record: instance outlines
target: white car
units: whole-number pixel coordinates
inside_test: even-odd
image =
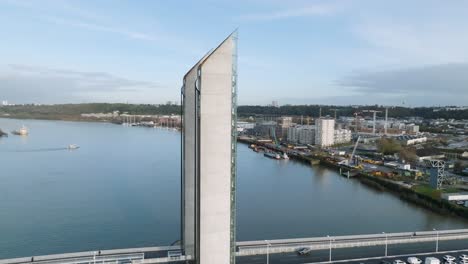
[[[418,258],[414,257],[410,257],[407,259],[407,263],[412,264],[421,264],[422,262],[422,260]]]
[[[454,257],[449,255],[445,255],[443,258],[444,261],[447,262],[453,262],[457,259]]]
[[[427,257],[425,260],[425,264],[440,264],[440,260],[436,258],[432,257]]]
[[[301,248],[297,250],[297,253],[300,255],[306,255],[310,254],[311,250],[310,248]]]
[[[464,254],[463,254],[459,256],[459,259],[462,260],[468,261],[468,255]]]
[[[401,260],[395,260],[394,259],[393,264],[405,264],[407,263]]]
[[[459,264],[468,264],[468,260],[461,259],[459,262]]]

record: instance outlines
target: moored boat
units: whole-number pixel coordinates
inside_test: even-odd
[[[263,156],[269,157],[267,158],[277,159],[277,160],[281,159],[281,157],[278,153],[272,152],[267,152],[263,154],[265,155]]]
[[[24,136],[29,134],[29,132],[27,128],[23,125],[22,128],[21,128],[18,130],[13,131],[12,133],[15,135],[19,135]]]

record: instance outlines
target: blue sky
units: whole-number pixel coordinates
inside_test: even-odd
[[[276,99],[281,104],[375,104],[416,106],[421,105],[468,105],[468,28],[468,1],[395,0],[389,1],[356,0],[298,1],[253,0],[249,1],[190,1],[148,0],[134,1],[100,0],[96,1],[62,0],[0,0],[0,99],[18,103],[120,102],[141,103],[162,103],[179,100],[179,92],[183,75],[201,56],[214,47],[234,29],[239,27],[239,104],[267,104]]]

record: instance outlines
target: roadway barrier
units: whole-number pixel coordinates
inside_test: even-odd
[[[236,256],[244,256],[271,253],[279,253],[292,252],[304,247],[308,247],[312,250],[320,250],[332,248],[346,248],[397,244],[431,242],[447,240],[453,240],[468,239],[468,229],[455,230],[391,233],[339,236],[287,239],[266,240],[256,241],[244,241],[236,243],[237,249]],[[163,247],[148,247],[94,251],[60,254],[40,256],[20,258],[8,259],[0,260],[0,264],[23,264],[32,262],[42,264],[56,264],[60,263],[71,264],[94,264],[115,263],[119,264],[132,263],[140,264],[161,263],[189,260],[191,258],[181,255],[181,246],[165,246]]]
[[[371,234],[367,235],[341,236],[336,236],[312,238],[287,239],[237,242],[238,251],[236,256],[244,256],[271,253],[278,253],[293,252],[305,247],[315,250],[322,250],[332,248],[349,248],[356,247],[377,246],[381,245],[415,243],[448,240],[453,240],[468,239],[468,229],[462,229],[460,230],[434,231],[415,232]]]

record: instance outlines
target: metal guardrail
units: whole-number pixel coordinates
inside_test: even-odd
[[[453,240],[468,239],[468,229],[463,229],[459,230],[433,231],[394,233],[388,233],[351,236],[338,236],[311,238],[289,239],[255,241],[237,242],[238,251],[236,256],[244,256],[271,253],[280,253],[293,252],[301,248],[307,247],[313,250],[320,250],[332,248],[346,248],[395,244],[416,243],[447,240]]]
[[[144,259],[144,253],[136,253],[132,254],[125,254],[109,255],[105,256],[101,255],[97,255],[80,257],[75,257],[59,258],[42,260],[38,260],[37,257],[23,258],[25,261],[19,262],[6,262],[9,263],[27,263],[50,264],[111,264],[109,263],[116,264],[129,264],[135,261]],[[41,256],[39,259],[43,259]]]
[[[447,240],[453,240],[468,239],[468,229],[455,230],[391,233],[343,236],[320,237],[289,239],[264,240],[260,241],[242,241],[236,243],[237,249],[236,256],[244,256],[271,253],[279,253],[292,252],[302,247],[307,247],[313,250],[320,250],[332,248],[346,248],[395,244],[416,243]],[[188,260],[192,258],[178,254],[172,254],[169,252],[177,252],[181,250],[181,246],[166,246],[164,247],[149,247],[94,251],[60,254],[40,256],[35,256],[33,262],[41,264],[103,264],[111,263],[122,264],[131,263],[140,264],[163,263]],[[33,263],[31,257],[17,258],[0,260],[0,264],[18,264]],[[157,253],[162,257],[155,257],[147,258],[146,255]]]
[[[162,252],[172,250],[180,250],[180,246],[164,246],[162,247],[153,247],[131,248],[123,249],[101,250],[99,255],[99,251],[92,251],[69,253],[38,256],[7,259],[0,260],[0,264],[21,264],[34,262],[43,264],[44,263],[51,263],[54,261],[57,261],[53,263],[73,263],[70,261],[79,261],[80,258],[85,260],[96,257],[97,259],[107,257],[107,258],[119,256],[123,258],[130,254],[145,254],[153,252]]]

